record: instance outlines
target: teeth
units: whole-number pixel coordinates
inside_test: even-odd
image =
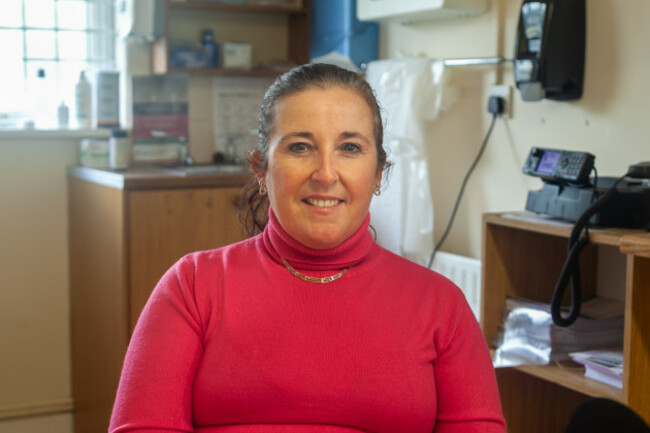
[[[337,200],[329,200],[311,199],[307,199],[308,203],[314,206],[321,207],[331,207],[336,205],[340,202]]]

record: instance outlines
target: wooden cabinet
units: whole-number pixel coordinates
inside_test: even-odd
[[[68,181],[70,261],[73,395],[76,433],[106,432],[128,341],[141,310],[158,280],[169,267],[188,252],[214,248],[242,240],[245,236],[237,217],[237,202],[241,189],[251,175],[218,175],[181,178],[152,171],[120,173],[77,167],[70,170]]]
[[[208,75],[230,75],[275,76],[290,66],[309,62],[310,18],[310,0],[295,0],[289,6],[241,3],[241,4],[211,1],[180,1],[166,0],[165,5],[165,29],[162,37],[155,41],[152,47],[152,68],[155,73],[184,73]],[[252,47],[253,69],[195,68],[170,68],[170,56],[174,44],[185,41],[200,43],[202,29],[212,29],[217,43],[229,41],[248,42]]]
[[[509,433],[562,432],[569,416],[578,404],[592,397],[605,397],[625,403],[650,423],[650,314],[650,233],[644,231],[617,229],[594,229],[589,231],[591,243],[581,255],[581,268],[583,295],[596,293],[600,268],[605,266],[613,253],[620,256],[622,265],[621,278],[616,283],[625,302],[624,351],[624,374],[622,390],[585,378],[583,370],[568,368],[561,365],[527,366],[497,369],[497,376]],[[546,222],[540,222],[507,214],[485,214],[483,223],[482,328],[488,342],[492,342],[502,321],[506,296],[521,297],[548,303],[566,256],[571,226]]]

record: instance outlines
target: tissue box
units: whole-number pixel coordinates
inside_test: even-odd
[[[109,140],[91,139],[83,139],[80,143],[79,156],[80,164],[84,166],[98,168],[109,168]]]
[[[237,68],[248,69],[252,68],[252,47],[250,43],[240,42],[224,42],[220,44],[219,54],[220,56],[219,66],[223,68]]]

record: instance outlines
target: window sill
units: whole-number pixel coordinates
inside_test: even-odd
[[[4,141],[8,139],[15,139],[19,140],[28,139],[72,139],[95,138],[110,138],[110,129],[16,129],[6,130],[0,129],[0,141]]]

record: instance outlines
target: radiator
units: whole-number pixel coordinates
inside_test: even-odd
[[[431,268],[453,281],[463,292],[470,306],[478,321],[480,321],[481,283],[481,260],[443,252],[437,252]]]

